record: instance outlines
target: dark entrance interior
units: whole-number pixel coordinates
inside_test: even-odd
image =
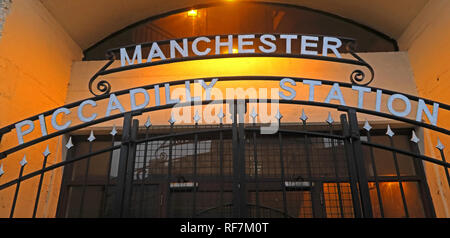
[[[425,178],[421,161],[392,151],[375,148],[362,144],[363,171],[356,166],[353,145],[346,138],[347,124],[346,120],[337,123],[319,126],[307,126],[303,124],[282,124],[278,133],[267,135],[260,134],[259,125],[234,123],[230,125],[202,126],[138,126],[136,119],[130,133],[132,139],[128,149],[128,160],[121,163],[121,149],[96,155],[69,164],[65,169],[57,216],[64,217],[118,217],[117,196],[123,196],[120,216],[131,217],[284,217],[307,218],[359,217],[368,201],[373,217],[433,217],[434,213]],[[393,145],[397,148],[409,151],[417,150],[417,145],[409,141],[410,128],[396,129],[397,136],[390,138],[382,131],[373,130],[369,133],[360,135],[361,142],[368,141],[384,145]],[[97,136],[96,142],[87,142],[87,136],[73,137],[77,146],[68,157],[75,157],[112,145],[121,145],[124,136],[105,136]],[[367,194],[365,198],[357,181],[362,172],[366,178]]]

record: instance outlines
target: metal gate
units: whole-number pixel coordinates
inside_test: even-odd
[[[192,126],[176,126],[172,117],[168,127],[153,126],[149,119],[141,126],[136,118],[142,112],[128,112],[123,115],[123,127],[120,134],[113,127],[109,135],[94,135],[92,131],[89,135],[72,136],[66,144],[68,151],[66,161],[47,166],[48,150],[44,155],[43,169],[23,176],[23,164],[18,178],[0,186],[2,190],[15,185],[15,192],[9,216],[13,217],[21,183],[36,176],[40,178],[32,216],[35,217],[39,203],[42,179],[46,173],[58,168],[64,168],[56,216],[61,217],[374,217],[387,217],[382,198],[382,185],[388,183],[399,188],[401,200],[396,203],[402,207],[404,217],[435,217],[434,210],[422,165],[422,159],[448,168],[448,164],[419,154],[416,142],[410,142],[410,150],[402,150],[394,146],[394,136],[382,135],[389,138],[390,146],[372,143],[370,125],[359,128],[355,109],[345,109],[338,122],[329,116],[326,120],[327,127],[311,127],[307,122],[308,118],[303,111],[298,123],[282,123],[282,114],[276,114],[280,127],[276,134],[260,135],[260,125],[255,123],[245,124],[243,118],[248,101],[233,100],[233,123],[213,126],[201,126],[197,122]],[[373,149],[383,149],[393,154],[395,174],[391,176],[377,176],[376,166],[369,166],[375,161]],[[413,163],[414,176],[403,176],[399,162],[399,156],[411,156],[407,159]],[[417,185],[420,204],[410,204],[405,190],[408,182]],[[411,206],[420,206],[423,211],[418,214],[411,214]],[[407,134],[411,134],[411,129],[405,129]],[[258,117],[253,111],[251,117]],[[98,172],[98,167],[102,167],[102,172]]]

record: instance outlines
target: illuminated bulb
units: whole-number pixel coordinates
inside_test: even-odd
[[[193,10],[195,9],[188,11],[187,14],[189,17],[196,17],[197,15],[197,10]]]
[[[232,53],[238,53],[238,49],[233,48],[232,51]]]

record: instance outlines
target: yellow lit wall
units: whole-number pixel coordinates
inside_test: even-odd
[[[354,70],[355,66],[329,62],[297,59],[279,58],[232,58],[227,59],[201,60],[163,65],[128,71],[108,75],[98,78],[96,82],[100,80],[106,80],[112,84],[112,91],[115,91],[157,83],[188,79],[207,77],[236,76],[259,76],[303,77],[349,83],[349,75]],[[390,89],[409,94],[416,95],[413,79],[407,56],[404,52],[391,52],[387,53],[365,53],[360,55],[376,69],[376,76],[372,86]],[[69,103],[92,96],[88,90],[89,79],[104,65],[106,61],[83,61],[74,63],[66,103]],[[219,80],[215,87],[221,90],[225,98],[226,88],[241,88],[245,89],[252,88],[268,88],[270,93],[270,88],[279,88],[278,82],[269,83],[263,81],[223,82]],[[300,107],[282,106],[280,110],[283,115],[283,122],[297,122],[301,112]],[[323,109],[312,108],[306,110],[311,121],[324,122],[329,112]],[[347,105],[357,106],[357,92],[342,88],[343,94]],[[297,92],[296,100],[308,100],[308,87],[299,83],[295,88]],[[316,101],[323,102],[328,94],[330,88],[326,85],[315,90]],[[163,116],[152,118],[152,123],[166,125],[170,116],[168,112]],[[372,94],[365,99],[365,107],[374,109],[375,98]],[[99,115],[103,116],[106,109],[100,105],[95,109]],[[150,106],[154,105],[154,95],[150,89]],[[163,86],[161,90],[161,103],[165,103]],[[91,114],[90,108],[86,108],[86,116]],[[337,111],[333,116],[335,120],[339,120]],[[119,67],[121,62],[116,62],[112,67]],[[76,121],[76,113],[71,117]],[[330,103],[338,103],[336,100]],[[131,108],[125,104],[125,108]],[[123,100],[126,103],[130,100]]]
[[[399,40],[400,47],[407,50],[413,71],[417,89],[419,96],[443,102],[448,104],[450,101],[450,93],[449,95],[450,84],[450,1],[444,0],[438,0],[429,2],[411,24]],[[450,217],[450,189],[443,169],[426,163],[425,169],[437,215],[439,217]],[[439,151],[435,148],[438,137],[446,147],[444,150],[448,163],[450,158],[449,147],[450,149],[450,137],[426,129],[424,133],[425,141],[425,153],[430,156],[440,159],[441,157]],[[450,128],[450,116],[445,116],[440,119],[440,126],[446,128]]]
[[[82,56],[82,51],[73,41],[42,5],[40,1],[31,1],[19,0],[12,3],[11,10],[6,20],[0,41],[0,128],[25,118],[59,106],[64,103],[70,76],[71,68],[73,60],[80,60]],[[0,185],[18,177],[20,167],[19,162],[26,153],[28,162],[24,174],[42,167],[42,153],[48,144],[52,154],[48,158],[49,163],[55,163],[60,157],[61,150],[56,139],[35,147],[31,150],[26,150],[13,154],[0,162],[6,172],[0,178]],[[58,178],[58,173],[49,173],[45,176],[38,212],[38,217],[54,216],[55,206],[59,188],[49,187],[50,181]],[[30,217],[33,210],[37,179],[33,179],[22,184],[19,195],[18,204],[15,215],[19,217]],[[0,192],[0,217],[8,217],[15,186],[13,186]],[[0,151],[4,150],[12,145],[17,145],[17,138],[4,137],[0,144]]]

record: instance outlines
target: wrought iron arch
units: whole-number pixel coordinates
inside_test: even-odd
[[[390,42],[394,45],[395,51],[399,50],[397,42],[394,38],[382,32],[361,23],[342,16],[337,15],[329,12],[324,11],[303,6],[296,5],[287,3],[283,3],[266,1],[256,1],[252,2],[245,2],[245,4],[270,5],[268,6],[281,6],[296,9],[300,9],[318,13],[323,15],[332,17],[340,20],[357,26],[363,29],[373,33]],[[194,4],[194,5],[177,9],[153,16],[147,18],[131,24],[115,32],[110,34],[104,38],[94,44],[83,51],[83,55],[85,56],[83,60],[87,60],[86,58],[87,52],[97,47],[101,44],[110,39],[129,29],[137,26],[141,24],[175,14],[188,11],[192,9],[199,9],[216,6],[224,5],[228,3],[218,1],[204,4]],[[110,55],[106,54],[106,58],[109,59]],[[232,3],[235,4],[240,4],[238,3]]]
[[[239,130],[238,124],[235,129],[222,127],[209,129],[200,131],[199,130],[175,133],[147,138],[140,139],[136,138],[130,138],[131,135],[126,135],[127,129],[130,134],[132,117],[140,114],[174,107],[174,104],[146,108],[136,111],[127,112],[114,115],[79,125],[74,126],[65,130],[53,133],[46,136],[9,149],[2,152],[2,159],[4,159],[9,155],[40,142],[90,126],[106,121],[124,117],[124,125],[122,133],[123,141],[121,145],[116,145],[106,148],[73,158],[54,164],[47,166],[44,161],[44,168],[24,175],[23,168],[26,164],[26,160],[23,161],[19,177],[0,185],[0,190],[16,185],[17,191],[21,182],[28,180],[37,176],[42,177],[45,173],[97,155],[104,153],[126,148],[130,151],[138,144],[146,143],[151,141],[190,135],[198,136],[202,134],[215,133],[219,133],[232,130]],[[349,145],[355,146],[359,143],[365,145],[409,156],[418,161],[427,161],[443,167],[447,171],[450,166],[450,164],[446,162],[442,152],[443,146],[437,147],[441,152],[442,160],[435,159],[421,154],[417,151],[409,151],[403,150],[390,146],[382,145],[368,141],[360,141],[359,136],[359,126],[356,119],[356,112],[370,114],[389,118],[413,124],[414,125],[431,129],[448,135],[450,133],[446,129],[423,123],[383,113],[370,111],[362,109],[326,103],[292,100],[277,100],[277,103],[283,104],[306,105],[331,108],[345,112],[348,114],[350,124],[353,129],[341,135],[303,130],[296,130],[280,129],[279,134],[287,135],[292,134],[298,136],[315,136],[341,140],[345,141],[349,141]],[[360,216],[369,216],[372,214],[367,210],[371,207],[367,202],[359,205],[370,207],[361,208],[362,214],[355,203],[355,215]],[[211,104],[222,104],[226,102],[220,100],[214,101],[204,101],[200,102],[201,105]],[[11,212],[11,216],[13,216],[18,193],[16,192]],[[257,128],[245,128],[244,131],[255,133],[260,129]],[[185,102],[176,106],[193,106],[194,102]],[[69,151],[74,146],[70,140],[66,146]],[[355,177],[351,178],[357,180],[359,184],[367,184],[367,182],[361,181]],[[252,101],[248,99],[241,101],[244,105]],[[115,128],[112,129],[112,139],[116,136]],[[123,176],[130,173],[130,171],[123,171]],[[46,151],[44,158],[48,157],[50,152]],[[265,99],[266,102],[271,103],[272,99]],[[127,215],[124,213],[114,215],[119,216]],[[342,118],[344,125],[347,117]],[[133,128],[137,128],[137,124],[134,124]],[[234,104],[239,102],[233,99]],[[76,107],[77,103],[70,105]],[[304,125],[307,122],[302,119]],[[360,195],[362,199],[366,195]],[[2,167],[2,174],[5,172]],[[36,212],[36,207],[33,215],[34,216]],[[39,118],[36,115],[35,120]],[[171,123],[171,128],[173,127],[173,123]],[[349,129],[343,129],[344,132]],[[41,188],[39,184],[39,193]],[[47,115],[51,114],[50,110]],[[198,106],[199,102],[195,102]]]

